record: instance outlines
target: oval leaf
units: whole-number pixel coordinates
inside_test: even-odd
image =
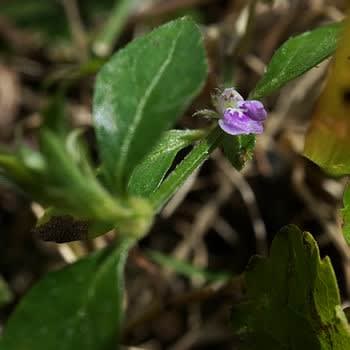
[[[40,281],[24,298],[8,321],[4,334],[0,342],[0,348],[8,350],[55,350],[59,349],[71,350],[82,349],[87,350],[116,349],[119,339],[119,330],[121,322],[122,314],[123,273],[127,252],[133,242],[125,239],[114,251],[104,250],[89,256],[73,264],[58,271],[49,273],[47,277]]]
[[[336,48],[338,36],[341,28],[341,23],[334,23],[299,35],[292,38],[287,41],[276,51],[268,65],[265,73],[250,96],[253,99],[259,99],[272,93],[290,81],[298,77],[318,64],[331,55],[332,55]]]
[[[146,157],[136,168],[132,174],[128,186],[128,192],[132,194],[147,197],[157,189],[171,166],[178,152],[182,149],[188,146],[201,136],[204,134],[200,131],[196,130],[170,130],[164,134],[160,141]]]
[[[150,195],[150,199],[156,211],[159,211],[165,204],[184,183],[191,175],[209,156],[213,150],[215,150],[222,140],[223,134],[222,130],[218,127],[216,127],[202,140],[188,154],[166,178],[155,192]]]
[[[200,91],[207,74],[207,66],[201,34],[197,26],[191,19],[184,18],[169,23],[160,27],[142,38],[137,39],[114,55],[98,74],[95,88],[93,112],[99,147],[107,184],[112,190],[120,193],[125,192],[127,182],[132,172],[137,165],[155,145],[163,132],[171,126],[185,109],[194,96]]]

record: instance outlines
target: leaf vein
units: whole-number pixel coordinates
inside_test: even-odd
[[[171,62],[172,57],[173,58],[176,46],[179,39],[182,33],[184,27],[182,27],[175,39],[170,49],[167,57],[156,74],[155,75],[137,106],[136,112],[133,121],[130,125],[129,130],[121,145],[121,150],[117,168],[120,172],[123,168],[128,158],[128,150],[135,134],[135,132],[141,122],[144,109],[149,99],[157,84],[162,77],[164,72]]]

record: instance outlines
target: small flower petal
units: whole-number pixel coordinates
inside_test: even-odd
[[[259,134],[263,132],[263,127],[262,122],[252,119],[245,113],[241,109],[235,108],[227,108],[224,113],[223,118],[219,120],[219,124],[222,129],[227,133],[233,135],[249,134],[253,133],[255,134]]]
[[[259,101],[253,100],[246,100],[248,101],[239,102],[237,106],[240,109],[245,113],[252,119],[256,121],[262,121],[266,119],[267,115],[267,113],[265,109],[263,104]]]
[[[225,101],[236,104],[241,101],[244,101],[243,97],[241,96],[235,88],[227,88],[222,91],[221,96]]]
[[[216,95],[213,96],[213,102],[216,108],[220,114],[223,114],[227,108],[235,108],[237,104],[244,101],[243,97],[238,93],[236,89],[232,88],[226,88],[221,92]]]

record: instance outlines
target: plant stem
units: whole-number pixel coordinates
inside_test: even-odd
[[[151,195],[150,199],[157,213],[193,172],[196,168],[200,166],[216,148],[222,139],[223,133],[219,127],[217,127],[211,131],[208,136],[195,146],[192,150],[165,180],[154,194]]]
[[[85,29],[83,24],[81,18],[78,5],[77,0],[63,0],[62,2],[68,21],[72,35],[77,47],[77,51],[79,59],[83,62],[87,60],[88,58],[87,38]]]
[[[115,2],[116,3],[108,19],[106,24],[97,38],[93,44],[92,48],[95,54],[102,57],[109,55],[111,53],[113,46],[116,42],[122,31],[124,26],[129,18],[130,13],[134,10],[137,0],[120,0]]]
[[[198,267],[186,261],[175,258],[172,256],[164,254],[155,250],[146,250],[146,256],[150,258],[154,262],[163,267],[168,268],[174,271],[178,274],[190,278],[199,277],[208,282],[225,282],[233,278],[232,273],[225,271],[212,271],[204,268]]]
[[[117,239],[114,254],[108,259],[112,259],[111,263],[112,262],[115,266],[115,274],[110,277],[115,280],[114,282],[118,286],[117,291],[115,297],[119,304],[117,309],[113,312],[117,312],[119,317],[116,323],[116,339],[118,344],[119,344],[121,340],[121,331],[122,325],[124,321],[123,303],[125,295],[125,268],[128,256],[131,249],[136,243],[135,239],[126,235],[120,235]],[[117,350],[121,347],[118,345]]]

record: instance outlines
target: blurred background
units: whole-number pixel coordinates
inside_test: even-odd
[[[151,232],[132,252],[127,265],[126,325],[124,331],[124,343],[146,349],[195,350],[216,349],[236,349],[236,343],[228,323],[230,306],[241,298],[242,290],[240,275],[253,254],[266,255],[272,239],[281,226],[293,223],[312,233],[318,241],[322,255],[330,256],[336,272],[344,305],[350,301],[350,252],[340,233],[340,215],[344,179],[331,178],[301,155],[305,136],[314,105],[327,72],[328,61],[321,64],[265,100],[269,115],[265,133],[258,137],[254,158],[241,172],[236,171],[218,150],[167,205],[157,219]],[[273,1],[207,0],[79,0],[0,0],[0,147],[14,148],[20,134],[26,144],[36,147],[36,132],[42,121],[41,112],[51,98],[59,92],[66,96],[66,112],[73,127],[82,127],[92,154],[96,156],[95,137],[91,124],[91,103],[95,74],[108,57],[136,37],[169,20],[186,15],[192,16],[200,25],[205,37],[210,67],[208,81],[202,92],[178,124],[178,128],[196,128],[208,125],[207,121],[191,117],[197,109],[211,107],[210,95],[216,87],[235,86],[245,97],[255,85],[276,49],[291,36],[344,18],[345,1],[328,0],[277,0]],[[65,265],[92,251],[108,245],[113,239],[113,232],[93,241],[64,244],[46,243],[36,238],[32,229],[42,210],[38,204],[0,183],[0,330],[22,296],[48,271]],[[235,277],[227,283],[227,275]],[[167,255],[158,256],[155,250]]]

